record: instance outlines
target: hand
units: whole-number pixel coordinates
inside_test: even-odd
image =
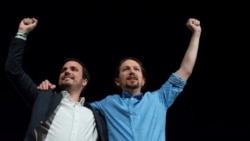
[[[200,21],[194,18],[189,18],[186,24],[187,27],[193,32],[201,32],[201,30]]]
[[[39,21],[35,18],[25,18],[20,22],[18,32],[27,33],[31,32],[36,26],[38,22]]]
[[[42,81],[39,86],[36,87],[40,90],[47,90],[52,89],[52,90],[56,88],[56,85],[52,84],[46,79],[47,80]]]

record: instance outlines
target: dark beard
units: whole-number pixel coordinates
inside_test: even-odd
[[[63,83],[65,84],[61,84],[61,88],[64,90],[66,90],[70,88],[71,86],[72,85],[65,83],[67,84]]]
[[[134,85],[130,85],[126,84],[126,88],[131,89],[135,89],[139,88],[139,84],[137,83]]]

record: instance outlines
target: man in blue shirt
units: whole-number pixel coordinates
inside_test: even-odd
[[[131,57],[122,59],[116,71],[115,80],[116,85],[122,90],[122,94],[112,94],[101,100],[91,103],[92,106],[103,114],[106,120],[108,128],[109,141],[165,141],[166,139],[165,130],[167,110],[173,103],[176,98],[183,90],[186,82],[192,73],[196,61],[199,45],[201,30],[200,21],[193,18],[188,18],[186,25],[192,32],[192,34],[189,45],[179,68],[176,72],[172,73],[165,83],[157,90],[151,92],[149,91],[142,93],[142,88],[145,83],[145,71],[142,64],[138,59]],[[40,86],[42,90],[42,86]]]

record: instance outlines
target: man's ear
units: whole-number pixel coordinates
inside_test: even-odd
[[[143,78],[142,83],[142,87],[146,86],[145,85],[145,81],[146,82],[145,78]]]
[[[116,79],[114,80],[116,85],[119,86],[120,86],[120,84],[118,78],[114,78]]]
[[[87,79],[83,79],[82,84],[83,88],[84,87],[88,84],[88,80]]]

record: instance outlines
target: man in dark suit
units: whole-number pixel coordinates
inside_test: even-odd
[[[89,80],[89,74],[85,65],[79,60],[75,58],[70,58],[66,59],[59,76],[59,86],[63,89],[58,93],[52,90],[40,91],[38,90],[36,85],[26,72],[23,69],[22,64],[25,47],[28,34],[37,27],[38,20],[34,18],[25,18],[21,20],[16,36],[12,38],[5,66],[5,69],[8,79],[14,87],[26,100],[32,104],[32,114],[24,141],[49,141],[53,140],[58,141],[67,141],[71,140],[76,141],[107,141],[107,130],[105,121],[102,116],[87,103],[86,102],[84,97],[80,95],[87,85]]]

